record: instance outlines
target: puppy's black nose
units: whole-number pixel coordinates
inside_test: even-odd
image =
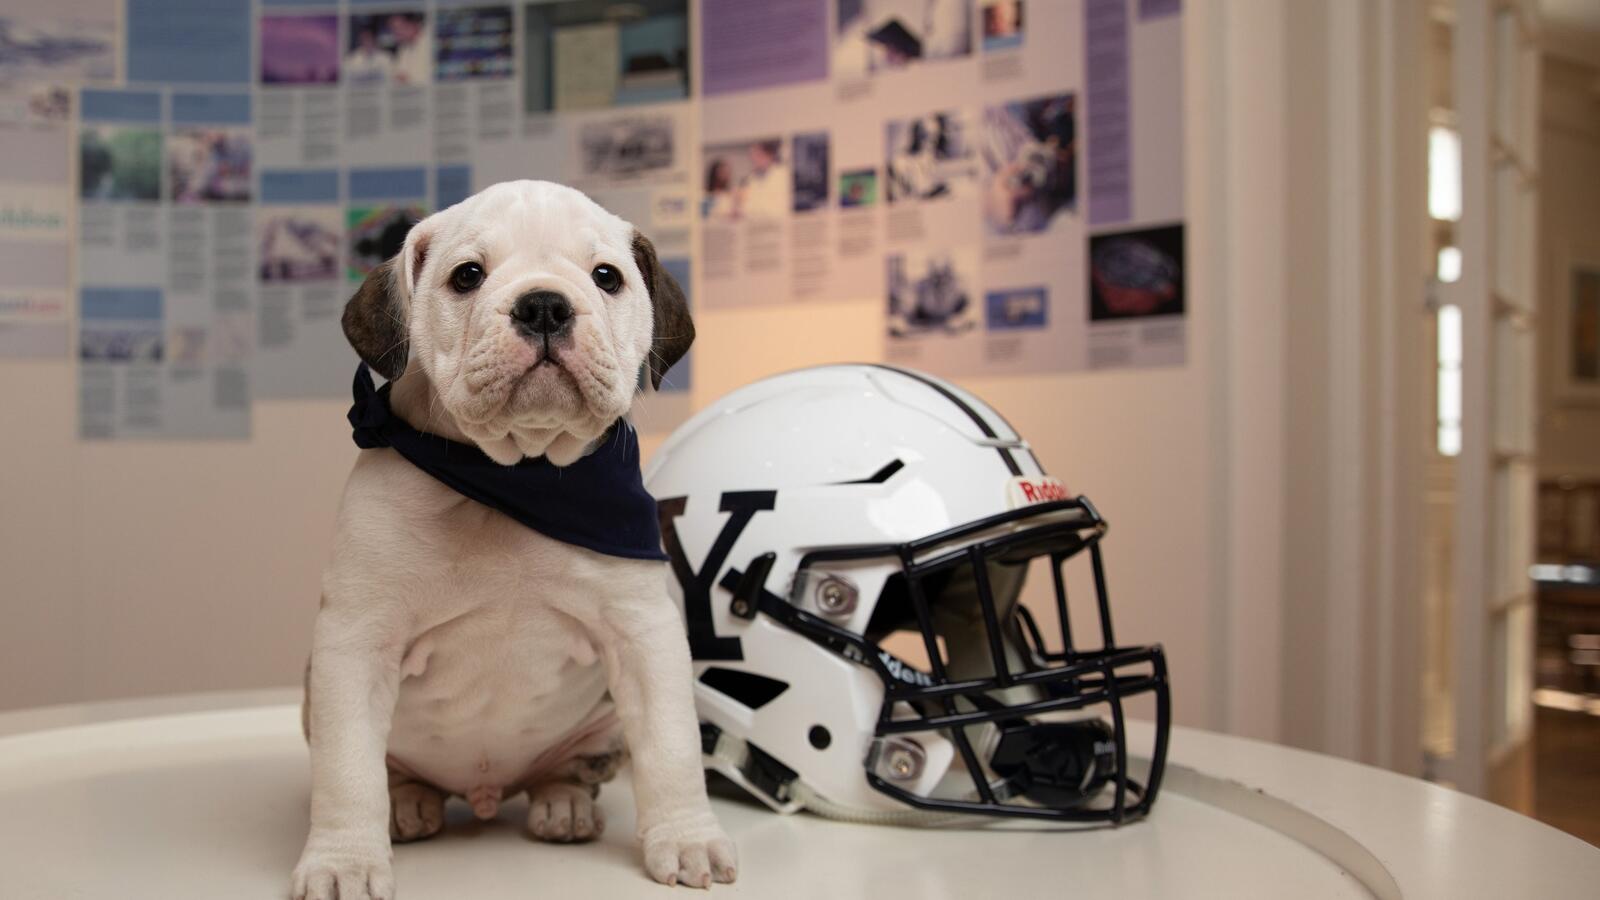
[[[516,300],[510,314],[519,330],[526,334],[552,336],[565,333],[570,327],[573,316],[573,309],[568,299],[557,293],[546,290],[538,290],[522,295]]]

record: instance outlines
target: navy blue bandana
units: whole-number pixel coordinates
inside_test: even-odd
[[[542,456],[507,466],[496,463],[475,446],[416,430],[390,411],[390,384],[376,389],[366,363],[359,365],[353,384],[354,403],[348,415],[356,445],[364,449],[390,447],[426,473],[465,496],[501,512],[524,525],[552,539],[615,557],[666,561],[661,545],[656,503],[643,486],[636,433],[628,423],[619,421],[592,453],[562,468]]]

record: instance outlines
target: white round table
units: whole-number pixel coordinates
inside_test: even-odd
[[[1321,755],[1189,729],[1175,729],[1164,791],[1149,820],[1120,828],[1070,832],[1026,830],[921,830],[838,823],[807,815],[782,817],[757,806],[721,798],[713,801],[741,856],[739,881],[712,891],[723,897],[942,898],[1408,897],[1485,898],[1600,896],[1600,849],[1517,814],[1438,786]],[[41,898],[283,898],[307,825],[308,765],[295,707],[283,691],[67,707],[0,716],[0,896],[10,900]],[[448,829],[433,840],[396,847],[395,872],[402,898],[673,897],[644,876],[634,844],[631,796],[622,780],[602,791],[609,824],[603,839],[590,845],[545,845],[521,833],[524,803],[508,804],[497,821],[477,824],[463,805],[452,804]]]

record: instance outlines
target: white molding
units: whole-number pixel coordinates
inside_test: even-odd
[[[1424,50],[1429,36],[1425,9],[1402,0],[1373,0],[1364,4],[1292,5],[1291,51],[1299,60],[1284,70],[1296,85],[1290,99],[1299,131],[1291,135],[1292,225],[1285,219],[1285,255],[1294,267],[1284,294],[1292,308],[1288,341],[1296,355],[1281,361],[1290,383],[1283,468],[1289,500],[1279,509],[1285,533],[1285,641],[1298,652],[1282,659],[1287,736],[1297,744],[1409,773],[1421,770],[1421,571],[1426,454],[1433,440],[1432,349],[1426,338],[1426,133],[1429,122]]]
[[[1204,174],[1189,181],[1185,207],[1192,211],[1189,244],[1189,270],[1192,278],[1203,283],[1217,310],[1205,339],[1215,367],[1207,390],[1212,411],[1207,438],[1211,450],[1208,472],[1212,501],[1209,545],[1211,557],[1218,562],[1210,567],[1206,593],[1210,612],[1208,644],[1213,660],[1206,689],[1214,701],[1211,727],[1228,731],[1237,711],[1249,705],[1249,698],[1241,695],[1229,661],[1236,655],[1230,625],[1234,611],[1230,558],[1230,515],[1221,500],[1231,493],[1230,441],[1225,366],[1231,349],[1226,311],[1233,287],[1231,258],[1226,255],[1231,230],[1227,122],[1230,108],[1229,5],[1201,0],[1185,14],[1187,78],[1189,84],[1202,86],[1195,92],[1204,97],[1204,106],[1192,102],[1188,109],[1196,113],[1187,122],[1191,170]]]
[[[1228,82],[1235,90],[1224,118],[1227,148],[1227,267],[1232,274],[1224,308],[1229,353],[1219,360],[1228,441],[1224,448],[1227,492],[1222,495],[1227,535],[1228,641],[1233,651],[1226,659],[1231,698],[1226,723],[1230,732],[1274,741],[1282,735],[1280,716],[1284,585],[1284,483],[1286,468],[1285,379],[1261,374],[1283,372],[1286,366],[1287,228],[1287,85],[1280,75],[1288,66],[1286,12],[1282,4],[1258,4],[1244,14],[1236,4],[1228,4]]]
[[[1426,190],[1426,65],[1424,19],[1414,2],[1380,0],[1378,23],[1377,144],[1379,149],[1376,197],[1385,199],[1375,236],[1378,253],[1375,319],[1378,362],[1376,400],[1376,526],[1371,532],[1375,557],[1375,606],[1374,761],[1387,768],[1415,775],[1421,768],[1421,610],[1425,460],[1433,442],[1434,405],[1430,395],[1432,356],[1426,353],[1423,317],[1428,314],[1423,278],[1427,221],[1422,212]]]
[[[1492,427],[1491,391],[1490,226],[1490,80],[1486,73],[1491,56],[1491,3],[1487,0],[1459,0],[1452,74],[1462,148],[1462,216],[1457,225],[1457,238],[1463,254],[1462,270],[1455,289],[1463,320],[1462,396],[1463,400],[1462,447],[1457,464],[1453,600],[1455,731],[1455,753],[1452,768],[1456,787],[1481,796],[1486,789],[1488,699],[1487,684],[1488,619],[1483,599],[1488,593],[1489,528]]]
[[[1327,283],[1329,367],[1326,384],[1330,432],[1328,483],[1329,522],[1326,575],[1327,618],[1324,663],[1323,741],[1326,751],[1352,759],[1362,758],[1365,608],[1370,593],[1362,513],[1368,502],[1364,383],[1368,370],[1365,312],[1368,293],[1365,275],[1369,266],[1365,214],[1368,144],[1364,83],[1368,63],[1364,4],[1340,3],[1328,7],[1329,173],[1327,184],[1330,264]]]

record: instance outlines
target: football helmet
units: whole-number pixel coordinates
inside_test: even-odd
[[[865,821],[920,822],[978,814],[1114,824],[1145,815],[1158,793],[1166,753],[1170,708],[1165,662],[1160,646],[1120,646],[1114,637],[1099,543],[1107,525],[1093,505],[1044,473],[1025,441],[986,403],[948,382],[914,371],[874,365],[828,365],[774,376],[732,392],[682,425],[654,455],[644,477],[659,506],[662,533],[691,645],[706,764],[779,811],[810,810]],[[1125,705],[1140,694],[1156,716],[1154,746],[1134,773],[1126,740]],[[1088,619],[1069,617],[1068,583],[1093,585]],[[1026,581],[1036,581],[1034,606],[1052,638],[1020,598]]]

